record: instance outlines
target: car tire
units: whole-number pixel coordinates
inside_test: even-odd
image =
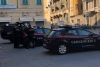
[[[68,49],[68,47],[64,44],[60,44],[58,47],[58,51],[57,49],[58,54],[63,55],[67,53]]]
[[[13,43],[14,43],[14,40],[13,39],[9,39],[10,42]]]
[[[30,41],[29,43],[29,47],[30,47],[34,48],[36,44],[35,43],[35,42]]]

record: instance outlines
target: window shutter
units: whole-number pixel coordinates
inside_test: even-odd
[[[23,0],[23,5],[28,5],[28,0]]]
[[[1,5],[6,5],[6,0],[1,0]]]
[[[37,0],[37,5],[41,5],[42,3],[42,1],[41,0]]]

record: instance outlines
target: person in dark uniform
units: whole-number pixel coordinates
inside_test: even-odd
[[[27,32],[29,42],[30,46],[31,47],[35,48],[35,44],[33,38],[34,34],[34,30],[29,23],[26,33]]]
[[[19,22],[16,22],[15,26],[13,30],[14,36],[14,48],[19,48],[19,46],[22,34],[21,29],[19,27]]]

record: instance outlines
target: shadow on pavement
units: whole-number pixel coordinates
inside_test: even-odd
[[[97,49],[86,49],[82,50],[72,50],[67,52],[66,54],[70,54],[79,53],[89,52],[96,51],[100,51]],[[51,51],[46,51],[42,53],[45,53],[43,54],[52,55],[60,55],[55,52]]]
[[[45,53],[43,54],[52,55],[59,55],[55,52],[50,51],[46,51],[42,53]]]
[[[3,42],[1,43],[0,44],[13,44],[10,42]]]

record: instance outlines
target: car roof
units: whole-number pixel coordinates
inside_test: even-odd
[[[34,28],[37,29],[50,29],[48,28]]]
[[[53,30],[65,30],[76,29],[83,29],[81,28],[77,28],[73,27],[75,28],[64,28],[52,29]]]

